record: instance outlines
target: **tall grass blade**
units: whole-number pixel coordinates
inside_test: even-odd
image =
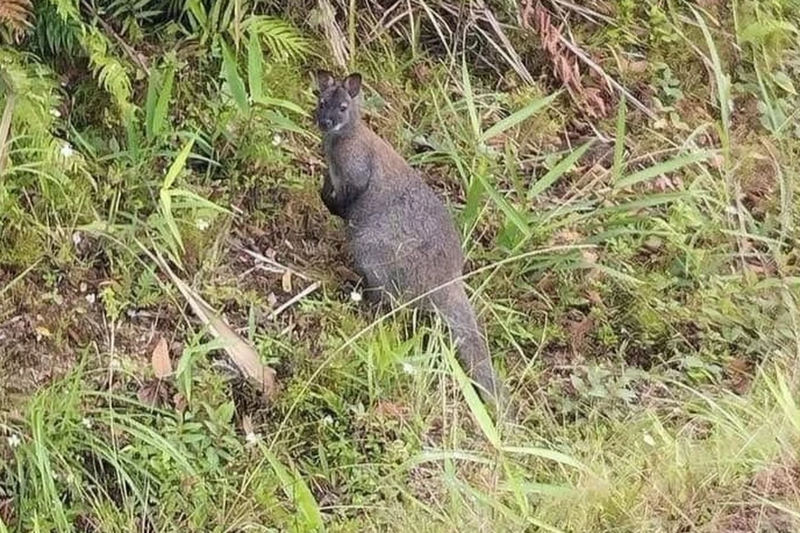
[[[636,172],[620,179],[613,185],[617,190],[630,187],[664,174],[675,171],[686,166],[706,160],[710,157],[711,152],[706,150],[691,153],[668,160]]]
[[[559,93],[557,92],[546,97],[537,99],[496,123],[485,131],[479,137],[479,142],[485,142],[501,134],[519,124],[529,118],[542,109],[549,106]]]
[[[579,147],[561,160],[551,169],[531,186],[527,194],[527,200],[532,200],[551,186],[563,176],[586,152],[594,143],[594,138]]]

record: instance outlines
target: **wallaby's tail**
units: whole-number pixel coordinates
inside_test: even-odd
[[[463,284],[459,282],[444,287],[432,294],[431,299],[437,311],[448,325],[457,343],[457,356],[467,375],[476,383],[480,395],[484,402],[493,405],[500,415],[508,406],[508,393],[502,381],[493,368],[487,342],[482,329],[477,322],[474,310],[470,303]]]

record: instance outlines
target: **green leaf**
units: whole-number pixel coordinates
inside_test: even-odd
[[[321,530],[323,527],[322,517],[320,513],[318,505],[312,493],[303,479],[297,472],[290,472],[266,446],[262,446],[262,450],[276,475],[281,483],[283,491],[287,498],[293,501],[305,520],[305,524],[313,530]]]
[[[162,185],[162,190],[169,189],[172,185],[177,177],[184,168],[189,155],[193,147],[194,139],[190,139],[184,146],[169,168]]]
[[[263,51],[258,33],[252,28],[249,35],[248,50],[248,84],[251,97],[255,102],[260,101],[263,95],[263,89],[262,85],[263,79]]]
[[[620,189],[632,186],[663,174],[669,173],[691,164],[703,161],[709,158],[711,152],[707,150],[702,150],[697,152],[691,153],[668,160],[657,164],[634,173],[617,181],[614,185],[615,189]]]
[[[792,95],[797,95],[797,92],[791,79],[784,71],[777,71],[773,76],[773,81],[782,89],[786,92]]]
[[[184,250],[182,239],[178,228],[172,213],[171,207],[171,195],[169,190],[162,189],[160,195],[162,215],[172,238],[177,247],[175,252]]]
[[[269,107],[279,107],[300,114],[304,116],[308,116],[308,112],[298,105],[288,100],[269,97],[263,95],[258,98],[253,97],[254,102]]]
[[[160,134],[166,122],[169,104],[171,98],[175,72],[175,63],[169,63],[166,68],[164,75],[163,83],[160,88],[157,102],[153,111],[152,118],[150,122],[151,131],[149,136],[155,137]]]
[[[231,211],[207,199],[202,197],[191,191],[183,189],[174,189],[169,192],[172,197],[183,197],[193,201],[191,203],[192,207],[203,207],[224,213],[229,213]]]
[[[506,216],[527,238],[532,233],[526,218],[501,195],[494,186],[489,183],[485,176],[481,173],[476,173],[475,176],[480,182],[483,188]]]
[[[454,376],[469,407],[486,439],[498,450],[502,449],[502,444],[500,436],[488,412],[486,407],[480,399],[473,386],[472,382],[467,376],[456,359],[451,350],[444,350]]]
[[[543,176],[532,185],[527,194],[528,200],[532,200],[551,186],[567,172],[594,143],[594,138],[579,147],[561,160]]]
[[[241,113],[248,114],[250,109],[244,83],[239,74],[235,56],[231,52],[224,40],[220,39],[220,43],[222,48],[223,58],[223,74],[235,102]]]
[[[153,69],[150,74],[148,81],[148,85],[145,106],[145,133],[148,138],[153,138],[152,129],[153,117],[155,113],[155,109],[161,82],[162,73],[157,69]]]
[[[550,105],[559,94],[558,92],[543,98],[537,99],[503,119],[496,123],[480,135],[479,142],[485,142],[515,126],[527,119],[542,109]]]
[[[479,121],[469,74],[466,64],[466,60],[462,58],[462,82],[465,102],[467,106],[470,121],[475,138],[479,139],[481,135],[481,130]]]

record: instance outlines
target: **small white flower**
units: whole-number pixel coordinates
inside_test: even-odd
[[[67,158],[71,158],[74,154],[74,150],[70,144],[71,143],[65,142],[62,146],[60,152],[62,157]]]
[[[354,302],[361,302],[363,298],[362,294],[356,290],[353,290],[350,295],[350,299]]]
[[[328,426],[333,424],[333,419],[331,415],[326,415],[322,420],[323,425],[324,425]]]
[[[209,222],[207,220],[203,219],[197,219],[195,222],[196,227],[201,231],[205,231],[209,226]]]
[[[72,235],[72,240],[75,246],[78,246],[82,241],[82,236],[80,232],[74,232]]]
[[[655,446],[656,444],[655,440],[654,439],[649,433],[645,433],[643,437],[643,441],[648,445],[651,446]]]
[[[52,109],[51,108],[50,113],[53,117],[60,118],[61,116],[61,114],[59,110],[57,109]]]
[[[282,143],[282,137],[277,133],[276,132],[273,136],[272,141],[272,145],[277,147],[278,146]]]
[[[17,434],[14,434],[8,437],[7,436],[7,441],[8,445],[12,448],[15,448],[21,445],[22,442],[20,438]]]
[[[90,293],[85,296],[86,301],[90,304],[90,305],[95,303],[96,299],[96,295],[94,293]]]
[[[248,432],[245,437],[246,442],[250,444],[253,444],[257,442],[259,437],[257,436],[259,435],[253,432]]]
[[[91,420],[87,418],[83,418],[81,422],[83,426],[87,428],[87,429],[91,429],[93,424]]]
[[[403,362],[402,366],[403,370],[406,374],[413,375],[416,371],[415,367],[410,363],[406,362]]]

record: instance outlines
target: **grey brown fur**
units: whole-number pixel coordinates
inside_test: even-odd
[[[359,100],[362,77],[354,73],[338,81],[328,71],[317,72],[319,95],[316,120],[323,136],[323,143],[328,169],[320,194],[329,211],[345,220],[347,242],[357,271],[366,281],[368,298],[375,301],[384,291],[396,298],[407,301],[439,288],[415,302],[419,308],[438,311],[458,341],[458,357],[467,373],[477,385],[482,398],[497,407],[506,401],[506,389],[493,368],[486,341],[461,280],[464,262],[459,236],[447,209],[422,178],[389,144],[377,135],[361,120]]]

